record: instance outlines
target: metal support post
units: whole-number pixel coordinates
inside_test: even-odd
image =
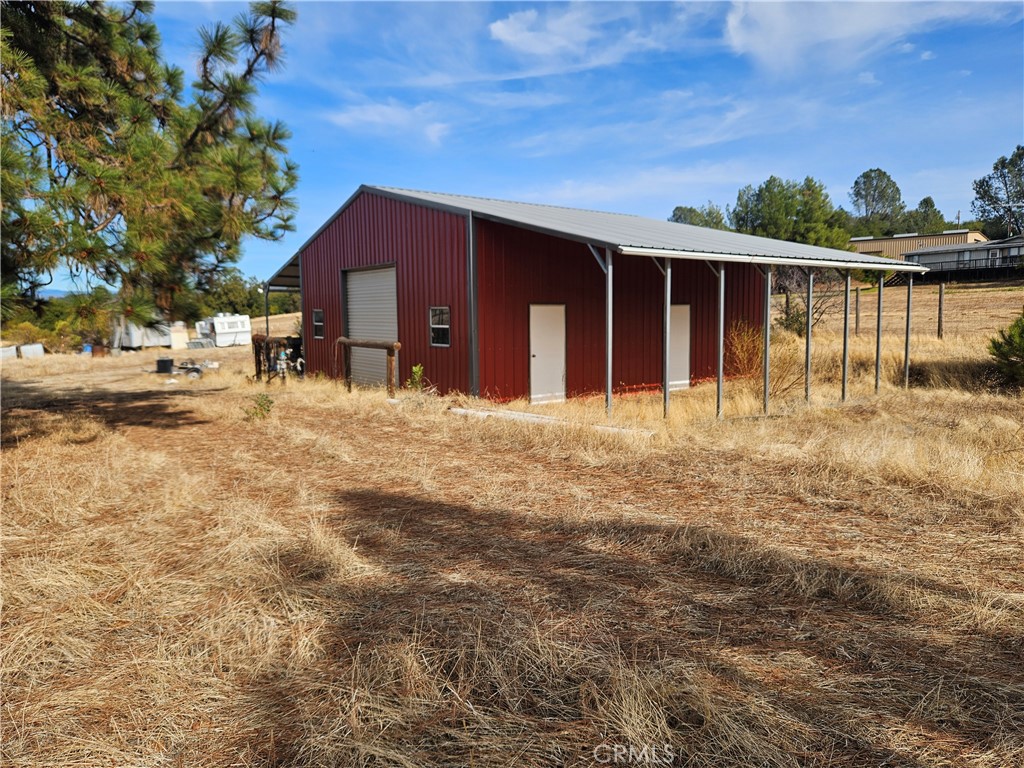
[[[606,376],[606,413],[610,417],[612,410],[612,367],[613,341],[612,337],[613,329],[613,258],[611,249],[605,249],[604,258],[592,244],[587,245],[605,276],[606,288],[605,292],[606,328],[605,372]]]
[[[848,269],[845,273],[844,298],[843,350],[842,357],[842,374],[841,397],[842,402],[846,402],[848,395],[849,340],[850,313],[851,273]]]
[[[910,368],[910,342],[911,334],[912,304],[913,272],[907,272],[907,306],[906,315],[905,338],[904,363],[904,388],[909,388]]]
[[[937,333],[937,338],[941,340],[944,336],[944,301],[945,283],[940,283],[939,287],[938,310]]]
[[[265,282],[263,285],[265,320],[266,336],[270,337],[269,328],[269,282]]]
[[[613,361],[613,257],[611,249],[605,249],[606,280],[606,358],[605,362],[606,370],[606,412],[610,418],[612,411]]]
[[[720,421],[723,417],[724,344],[725,322],[725,263],[718,263],[718,316],[717,349],[717,379],[716,402],[716,416]]]
[[[812,269],[806,269],[807,281],[807,288],[805,340],[805,400],[809,404],[811,400],[812,352],[813,301],[813,294],[814,274]]]
[[[882,324],[884,282],[885,278],[884,272],[879,274],[877,318],[875,366],[875,390],[876,394],[880,391],[881,373]]]
[[[663,328],[663,417],[668,419],[670,404],[670,354],[671,305],[672,260],[665,257],[663,266],[664,280],[664,305]]]
[[[771,317],[772,281],[771,265],[765,265],[763,269],[764,279],[764,306],[763,329],[763,412],[766,416],[769,412],[770,374]]]

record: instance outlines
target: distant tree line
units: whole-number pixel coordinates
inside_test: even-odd
[[[670,220],[682,223],[752,234],[789,241],[845,249],[851,237],[885,237],[903,233],[934,234],[950,228],[976,228],[994,240],[1024,232],[1024,146],[1018,145],[1011,155],[997,159],[991,173],[973,182],[974,201],[971,209],[975,219],[959,223],[949,220],[938,210],[932,196],[924,197],[913,210],[907,207],[898,184],[887,172],[878,168],[867,170],[855,180],[849,194],[851,211],[835,206],[824,189],[823,183],[808,176],[802,182],[771,177],[756,188],[750,185],[739,190],[734,205],[723,208],[710,201],[701,207],[679,206],[673,210]]]
[[[1024,232],[1024,146],[1018,146],[1010,156],[997,159],[991,173],[973,182],[975,197],[971,210],[978,219],[960,224],[946,220],[930,196],[921,200],[915,209],[908,209],[896,182],[884,170],[876,168],[865,171],[854,182],[849,195],[852,211],[834,206],[822,183],[808,175],[802,182],[771,177],[755,188],[749,184],[738,191],[735,205],[723,208],[710,201],[701,207],[681,206],[674,208],[670,221],[844,250],[848,250],[851,237],[884,237],[902,233],[934,234],[953,228],[980,230],[993,240]],[[785,311],[778,324],[799,334],[805,330],[808,311],[814,324],[826,312],[843,278],[834,270],[819,270],[815,278],[819,290],[812,307],[806,307],[807,274],[797,267],[775,268],[775,288],[786,294]],[[863,273],[858,278],[872,282],[878,279],[878,273]]]

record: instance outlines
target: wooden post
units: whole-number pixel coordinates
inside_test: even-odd
[[[937,338],[941,340],[944,336],[944,296],[945,282],[939,284],[938,312],[937,329]]]
[[[395,398],[395,351],[392,347],[387,350],[387,386],[388,396],[391,400]]]
[[[859,336],[861,323],[861,313],[860,309],[861,305],[860,300],[861,292],[861,288],[859,285],[855,290],[855,335]]]
[[[395,355],[401,348],[400,342],[351,339],[343,336],[337,338],[335,342],[335,351],[339,345],[343,347],[343,371],[347,390],[351,392],[352,383],[351,366],[351,348],[356,347],[387,350],[387,380],[388,396],[394,399],[396,382],[396,370]]]
[[[254,357],[255,371],[255,379],[257,382],[262,381],[262,369],[263,347],[263,342],[262,337],[255,333],[252,337],[252,344]]]

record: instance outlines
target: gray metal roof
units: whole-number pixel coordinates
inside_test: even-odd
[[[622,254],[699,260],[833,268],[923,272],[928,270],[919,264],[841,250],[814,246],[630,215],[538,204],[396,188],[364,185],[307,241],[284,269],[297,262],[301,253],[321,231],[364,191],[395,199],[512,225],[612,250]]]
[[[370,186],[365,189],[399,199],[427,204],[531,229],[628,254],[707,259],[730,257],[722,260],[767,264],[790,264],[925,272],[920,265],[847,251],[789,242],[631,215],[439,193]]]

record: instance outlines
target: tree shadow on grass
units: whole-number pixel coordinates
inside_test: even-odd
[[[356,582],[326,578],[323,561],[289,568],[283,588],[316,592],[330,606],[325,658],[297,677],[284,673],[253,682],[246,702],[256,714],[254,738],[269,764],[312,764],[324,757],[360,765],[375,753],[404,756],[382,764],[451,765],[472,764],[593,764],[593,746],[632,737],[623,723],[630,686],[642,688],[656,711],[644,720],[651,738],[672,744],[677,764],[930,765],[935,741],[946,745],[944,755],[1024,753],[1024,691],[1019,678],[1020,635],[961,631],[948,616],[921,617],[918,600],[926,592],[955,605],[971,598],[949,585],[806,557],[712,528],[572,518],[553,510],[532,514],[438,503],[430,499],[372,490],[338,492],[333,524],[379,574]]]
[[[66,426],[68,417],[76,416],[94,419],[111,429],[138,426],[167,429],[204,424],[209,422],[198,418],[188,405],[188,400],[211,391],[144,389],[129,391],[69,389],[55,390],[48,388],[45,382],[4,380],[2,385],[3,411],[0,445],[5,449],[13,448],[26,441],[44,437]]]
[[[911,386],[929,388],[946,388],[959,390],[971,393],[986,392],[992,394],[1004,394],[1013,391],[991,359],[961,359],[916,361],[912,359],[909,373]],[[902,376],[892,383],[902,384]]]

